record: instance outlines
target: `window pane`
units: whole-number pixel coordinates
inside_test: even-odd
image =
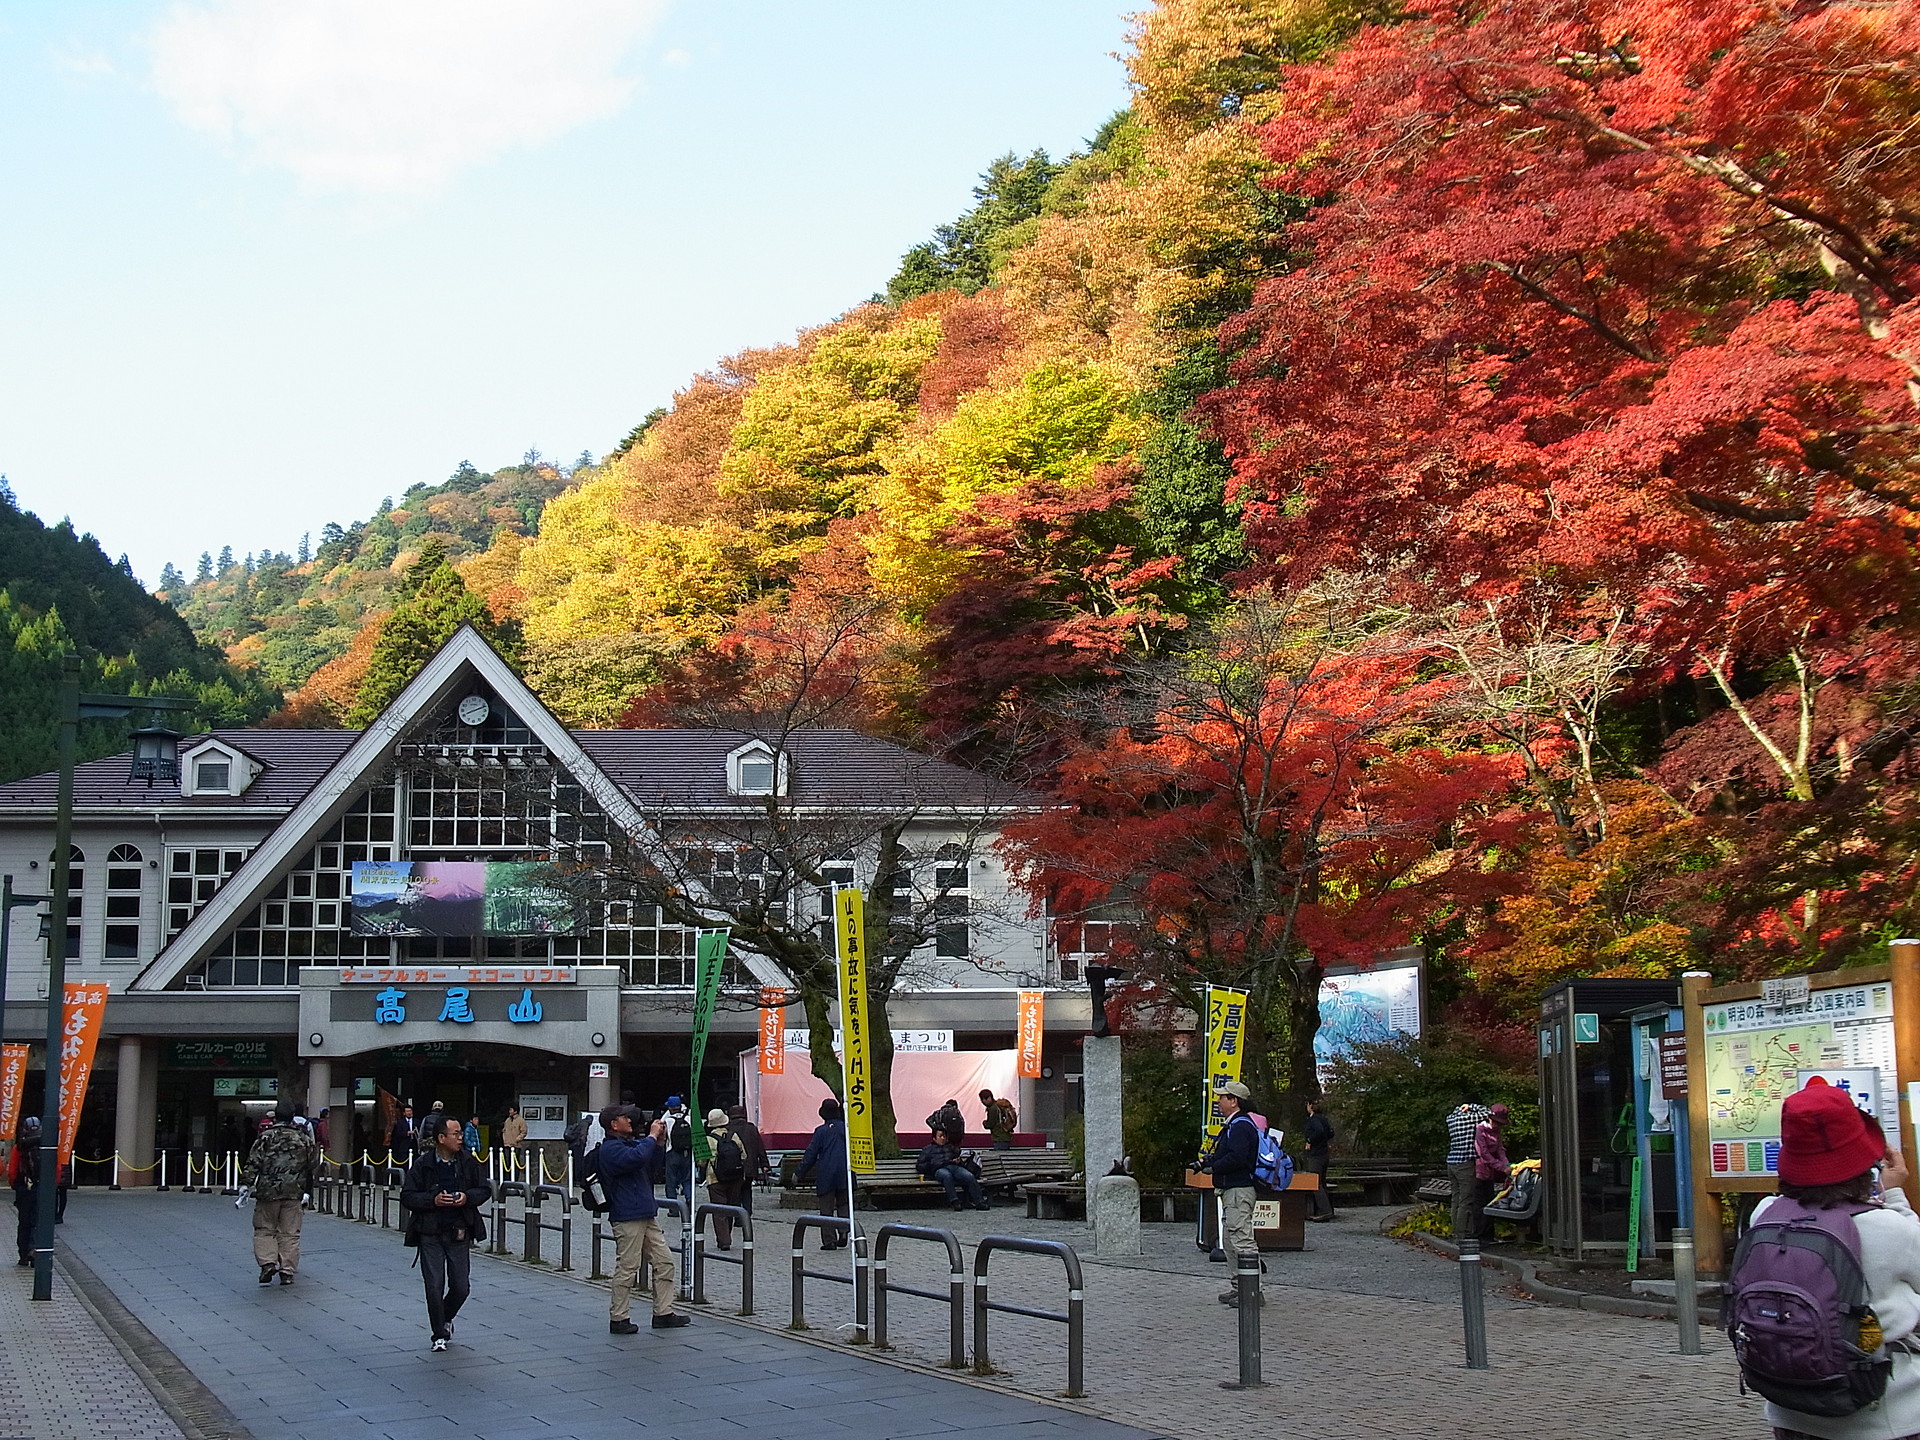
[[[195,786],[197,790],[225,791],[229,788],[230,766],[227,762],[201,761],[196,764]]]
[[[110,869],[108,873],[108,890],[140,890],[142,883],[142,872],[138,869]]]

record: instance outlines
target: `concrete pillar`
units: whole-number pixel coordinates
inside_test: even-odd
[[[1038,1078],[1020,1077],[1018,1081],[1015,1102],[1019,1118],[1018,1130],[1030,1132],[1042,1130],[1036,1108],[1039,1084]]]
[[[613,1102],[613,1082],[611,1074],[611,1065],[607,1066],[608,1074],[595,1076],[590,1065],[587,1086],[587,1108],[596,1113],[605,1108]]]
[[[115,1149],[121,1160],[120,1182],[123,1187],[155,1184],[155,1175],[141,1168],[152,1164],[153,1157],[153,1116],[156,1100],[154,1094],[157,1067],[149,1057],[149,1047],[141,1036],[122,1036],[119,1041],[115,1127]]]
[[[1122,1088],[1121,1039],[1116,1036],[1088,1036],[1083,1042],[1084,1129],[1086,1162],[1085,1177],[1091,1194],[1093,1182],[1109,1173],[1125,1154],[1122,1120]]]
[[[316,1057],[308,1060],[304,1096],[305,1111],[309,1119],[317,1120],[320,1109],[329,1105],[332,1088],[331,1063],[329,1059]]]
[[[333,1087],[327,1101],[333,1112],[329,1118],[328,1157],[338,1163],[346,1163],[359,1157],[353,1152],[353,1135],[356,1112],[352,1096],[352,1086]]]
[[[1087,1213],[1094,1232],[1096,1254],[1107,1256],[1137,1256],[1142,1253],[1141,1240],[1140,1188],[1137,1181],[1130,1175],[1106,1175],[1095,1179],[1089,1178],[1087,1194]]]

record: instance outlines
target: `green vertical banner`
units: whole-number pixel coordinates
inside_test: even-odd
[[[700,1078],[714,1010],[718,1000],[728,947],[729,932],[725,930],[696,932],[696,983],[688,1096],[693,1158],[702,1164],[712,1157],[707,1140],[700,1097]]]

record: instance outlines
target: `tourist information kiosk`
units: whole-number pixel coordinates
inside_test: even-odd
[[[1687,1042],[1689,1126],[1699,1269],[1704,1276],[1724,1274],[1729,1237],[1712,1218],[1721,1215],[1722,1198],[1776,1193],[1781,1103],[1815,1074],[1846,1089],[1909,1157],[1914,1154],[1913,1115],[1900,1103],[1909,1085],[1920,1081],[1920,939],[1892,941],[1887,964],[1715,987],[1706,973],[1690,973],[1682,980]],[[1909,1181],[1908,1199],[1920,1198]]]

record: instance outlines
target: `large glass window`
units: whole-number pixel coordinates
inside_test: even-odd
[[[113,847],[108,856],[107,891],[105,904],[104,959],[138,959],[140,952],[140,922],[142,915],[144,880],[144,857],[139,848],[131,845]]]

